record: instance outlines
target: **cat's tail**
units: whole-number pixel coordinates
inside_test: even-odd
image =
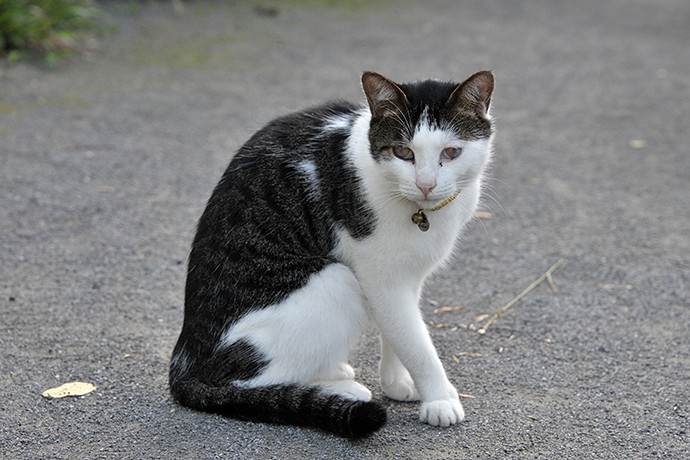
[[[292,384],[250,388],[234,385],[217,387],[208,385],[196,379],[180,379],[171,385],[171,394],[180,404],[198,410],[215,413],[230,417],[253,421],[315,427],[343,437],[355,439],[369,436],[385,424],[387,417],[385,408],[380,403],[350,400],[338,395],[324,393],[316,386],[311,386]]]

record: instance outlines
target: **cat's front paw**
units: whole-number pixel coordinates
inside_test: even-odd
[[[446,427],[458,423],[464,419],[464,411],[460,402],[456,399],[444,399],[425,402],[421,404],[420,421],[436,426]]]
[[[420,396],[415,386],[413,379],[408,374],[387,382],[382,380],[382,389],[385,395],[393,400],[402,401],[416,401],[420,400]]]

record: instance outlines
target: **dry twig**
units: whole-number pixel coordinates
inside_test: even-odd
[[[485,334],[489,327],[492,325],[517,303],[528,294],[537,286],[545,280],[551,278],[551,274],[556,270],[564,263],[564,259],[559,259],[555,264],[550,267],[547,271],[504,306],[490,318],[481,328],[476,331],[480,334]]]

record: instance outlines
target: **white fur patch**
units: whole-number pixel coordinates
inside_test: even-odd
[[[318,172],[315,164],[313,160],[304,160],[298,164],[298,167],[301,172],[303,172],[308,182],[308,189],[314,196],[318,198],[321,192],[320,189],[320,180],[318,176]]]
[[[359,284],[350,269],[341,264],[332,264],[312,276],[305,286],[289,295],[283,302],[248,314],[228,329],[221,338],[222,345],[229,346],[239,340],[246,340],[267,357],[269,364],[262,374],[242,384],[253,387],[284,383],[317,383],[325,381],[346,379],[349,374],[344,372],[350,351],[356,343],[366,322],[366,314]]]
[[[345,130],[350,127],[351,120],[351,116],[347,115],[340,116],[333,116],[328,118],[325,123],[323,127],[324,131],[330,131]]]

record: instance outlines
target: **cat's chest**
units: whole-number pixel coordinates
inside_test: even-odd
[[[375,200],[371,202],[375,211],[375,223],[373,232],[366,238],[356,239],[345,231],[338,232],[335,254],[338,259],[359,270],[372,274],[382,275],[386,273],[420,279],[426,277],[437,267],[448,260],[452,254],[462,230],[473,214],[478,202],[479,192],[479,184],[471,184],[450,204],[437,211],[425,211],[428,221],[428,231],[423,231],[414,223],[412,218],[419,208],[412,204],[392,206]]]
[[[455,242],[460,232],[459,221],[450,226],[447,219],[441,219],[437,216],[430,216],[430,229],[424,233],[411,220],[414,210],[400,215],[393,216],[379,215],[373,233],[364,239],[356,239],[344,231],[339,232],[335,252],[337,258],[354,268],[371,273],[385,274],[387,273],[422,278],[429,274],[436,266],[449,258],[452,253]]]
[[[381,221],[373,235],[372,244],[382,249],[393,263],[405,263],[425,265],[438,263],[450,256],[461,227],[461,219],[457,216],[446,213],[442,215],[428,211],[421,213],[417,209],[411,208],[390,216],[383,213]],[[420,227],[414,219],[423,213],[425,217],[425,225]]]

